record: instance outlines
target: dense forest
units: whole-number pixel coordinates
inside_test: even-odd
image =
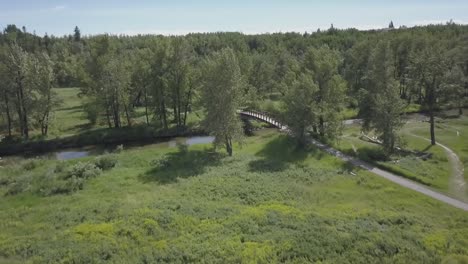
[[[81,94],[86,100],[85,111],[90,122],[105,124],[111,129],[134,125],[135,107],[143,107],[147,125],[166,129],[172,125],[182,129],[186,126],[188,113],[202,107],[207,110],[206,126],[229,151],[231,141],[237,138],[241,126],[231,116],[239,108],[248,108],[266,111],[287,123],[299,140],[303,140],[308,131],[324,139],[333,139],[339,132],[345,109],[355,109],[364,121],[362,129],[377,132],[386,151],[391,152],[398,143],[397,131],[402,124],[401,114],[409,110],[424,111],[430,116],[431,143],[435,144],[434,125],[434,113],[443,107],[458,108],[461,113],[467,102],[468,90],[468,27],[450,22],[442,25],[395,29],[391,25],[388,29],[365,31],[350,29],[342,30],[333,28],[312,33],[282,33],[255,35],[246,35],[239,33],[201,33],[178,36],[147,35],[129,36],[102,35],[84,36],[77,26],[69,36],[58,37],[46,35],[42,37],[10,24],[0,34],[0,58],[1,130],[10,138],[29,139],[32,129],[46,136],[54,107],[60,103],[52,87],[81,87]],[[278,104],[260,104],[267,99]],[[227,125],[212,123],[225,121]]]

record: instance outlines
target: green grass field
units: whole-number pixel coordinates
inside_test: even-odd
[[[57,88],[53,90],[56,92],[62,103],[54,112],[54,117],[55,117],[52,121],[52,125],[49,137],[56,137],[60,136],[62,137],[74,135],[87,130],[93,128],[89,123],[83,110],[83,104],[85,103],[85,99],[78,96],[80,89],[78,88]]]
[[[54,173],[68,170],[78,162],[93,162],[93,157],[63,162],[53,160],[17,163],[0,168],[0,263],[153,263],[160,262],[181,263],[194,262],[217,263],[302,263],[306,262],[337,263],[466,263],[468,259],[468,214],[415,192],[403,188],[363,171],[355,170],[356,176],[349,173],[352,168],[338,160],[316,149],[298,150],[290,139],[271,130],[264,130],[247,139],[242,148],[236,147],[234,157],[227,157],[221,152],[213,152],[210,145],[195,145],[186,150],[159,145],[141,147],[114,154],[117,163],[115,167],[85,181],[82,189],[66,194],[42,194],[35,177],[54,177]],[[17,194],[6,195],[19,178],[29,179]]]
[[[344,127],[343,136],[334,146],[348,153],[357,155],[363,159],[372,160],[385,169],[390,170],[404,176],[430,186],[435,189],[443,192],[462,200],[468,201],[468,191],[460,192],[450,188],[450,182],[452,174],[454,171],[443,148],[439,146],[431,146],[429,141],[413,136],[416,135],[429,139],[429,124],[426,122],[419,122],[411,120],[404,125],[400,132],[403,141],[404,148],[409,150],[427,153],[432,155],[426,159],[416,155],[408,154],[397,154],[392,156],[390,160],[379,160],[382,155],[380,146],[360,139],[360,125],[352,125]],[[467,180],[468,148],[466,142],[468,142],[468,116],[462,116],[457,118],[452,118],[446,119],[438,118],[436,128],[436,140],[450,148],[457,153],[465,167],[464,174],[465,180]],[[459,133],[457,137],[457,130]]]
[[[86,98],[83,96],[79,96],[80,88],[55,88],[54,90],[57,94],[62,104],[54,110],[52,125],[48,137],[50,139],[58,137],[65,137],[77,135],[107,128],[107,123],[103,122],[99,122],[95,125],[91,125],[86,117],[86,114],[83,107],[86,102]],[[144,113],[144,107],[137,107],[134,110],[133,126],[137,126],[146,124],[146,119]],[[187,125],[192,128],[199,127],[200,120],[202,119],[202,113],[198,111],[189,113],[187,120]],[[35,131],[38,133],[41,131]]]

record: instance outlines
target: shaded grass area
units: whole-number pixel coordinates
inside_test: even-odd
[[[376,166],[407,178],[432,187],[443,192],[449,192],[449,188],[450,166],[444,151],[440,146],[430,146],[427,142],[422,139],[412,137],[410,138],[403,134],[404,148],[420,154],[415,154],[400,152],[395,154],[390,157],[385,157],[381,147],[373,143],[360,139],[360,125],[351,125],[344,128],[344,135],[341,139],[335,146],[343,152],[356,156],[361,159],[372,163]]]
[[[168,130],[163,129],[155,124],[148,126],[143,115],[142,107],[135,109],[136,115],[133,127],[112,128],[108,128],[106,124],[98,124],[94,125],[90,124],[86,117],[83,107],[85,103],[85,98],[79,96],[80,88],[56,88],[54,89],[63,103],[53,112],[52,123],[48,137],[42,137],[39,130],[33,130],[30,141],[24,141],[2,142],[0,145],[0,155],[10,155],[28,152],[35,152],[40,153],[62,148],[82,147],[92,145],[100,145],[135,142],[151,142],[160,139],[166,139],[171,137],[180,136],[200,135],[205,134],[200,125],[200,121],[203,117],[201,112],[195,112],[189,113],[187,120],[187,127],[182,128],[178,128],[172,123]]]
[[[196,145],[185,150],[160,146],[143,147],[116,154],[117,164],[115,168],[87,181],[83,189],[71,194],[42,197],[30,192],[9,196],[3,196],[8,186],[0,185],[0,220],[3,229],[0,235],[0,262],[9,263],[37,262],[101,263],[109,262],[153,263],[157,262],[282,263],[320,262],[339,263],[439,263],[443,261],[468,260],[468,217],[467,213],[398,186],[359,169],[356,177],[348,173],[351,168],[335,158],[312,149],[296,149],[286,136],[267,130],[247,139],[242,148],[236,145],[234,157],[228,157],[221,153],[215,153],[210,145]],[[13,177],[26,173],[38,174],[56,166],[58,162],[48,160],[28,170],[8,166],[0,169],[0,175],[14,171]],[[66,161],[67,166],[94,159],[90,157],[75,161]],[[272,160],[270,164],[255,167],[255,163]],[[275,169],[273,164],[281,164]]]
[[[464,167],[464,174],[465,182],[468,182],[468,116],[465,110],[465,115],[454,118],[440,118],[436,119],[436,140],[449,148],[456,153]],[[430,138],[428,124],[424,122],[420,122],[418,123],[411,123],[406,126],[403,132],[407,134],[411,133],[420,136],[427,138]],[[468,197],[468,189],[465,196]]]
[[[62,103],[54,112],[54,117],[52,120],[52,125],[49,132],[49,137],[61,137],[74,135],[85,131],[94,128],[89,123],[84,112],[83,107],[85,102],[84,98],[79,96],[80,88],[57,88],[53,90],[56,92]]]
[[[155,181],[161,184],[167,184],[176,182],[180,179],[198,176],[198,175],[203,174],[208,166],[219,166],[221,159],[224,155],[217,152],[206,150],[195,150],[191,151],[168,152],[164,157],[151,162],[155,167],[139,177],[145,182]]]
[[[80,95],[80,88],[55,88],[54,90],[60,99],[62,104],[54,110],[54,116],[50,133],[49,138],[72,136],[95,130],[102,130],[108,127],[106,123],[99,123],[95,125],[91,125],[86,117],[84,109],[86,102],[86,97]],[[144,107],[135,107],[133,115],[133,123],[138,126],[139,125],[146,125],[146,120]],[[201,113],[193,112],[187,116],[187,125],[190,127],[195,127],[202,118]],[[152,116],[150,111],[150,122]]]
[[[451,190],[449,184],[450,178],[453,172],[451,165],[443,148],[439,146],[432,146],[427,140],[413,136],[412,134],[429,138],[429,124],[426,122],[421,122],[413,120],[404,125],[400,133],[403,143],[403,148],[420,154],[404,153],[400,152],[388,158],[385,157],[380,146],[360,139],[360,125],[352,125],[346,126],[343,132],[343,137],[334,146],[349,154],[353,155],[370,162],[379,167],[423,184],[427,185],[460,199],[467,200],[468,195],[462,195]],[[466,177],[466,169],[468,158],[467,151],[462,150],[466,144],[462,143],[468,141],[468,117],[460,117],[462,118],[442,119],[437,119],[436,137],[438,141],[454,149],[461,158],[465,168],[465,179]],[[457,128],[459,132],[459,136],[455,133]]]

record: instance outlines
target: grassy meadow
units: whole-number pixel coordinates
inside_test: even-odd
[[[398,153],[394,155],[389,159],[385,159],[379,145],[360,139],[361,127],[357,124],[345,126],[342,136],[335,146],[343,151],[357,156],[365,160],[371,161],[376,164],[385,169],[419,182],[429,186],[437,190],[448,194],[456,198],[468,201],[468,191],[466,188],[464,192],[451,188],[450,183],[454,169],[448,158],[447,154],[443,148],[439,146],[431,146],[430,142],[424,139],[430,138],[428,123],[410,119],[403,127],[400,132],[404,148],[421,154]],[[467,169],[468,161],[468,125],[468,116],[464,115],[459,117],[445,118],[437,118],[436,123],[436,140],[453,150],[458,156],[464,167],[464,177],[466,182],[468,179]]]
[[[52,117],[52,124],[47,139],[61,138],[73,136],[96,134],[105,134],[108,129],[107,123],[103,120],[94,125],[91,124],[87,118],[84,108],[87,100],[85,96],[80,96],[80,88],[55,88],[53,92],[57,93],[60,104],[54,109]],[[144,107],[135,107],[133,114],[133,130],[137,130],[146,125],[145,111]],[[190,128],[198,128],[202,113],[197,111],[189,113],[187,120],[187,126]],[[36,137],[40,138],[40,130],[34,130]],[[154,127],[155,124],[151,118],[150,114],[150,121]],[[122,120],[123,124],[126,125],[125,120]],[[173,124],[170,124],[170,128],[173,128]],[[112,131],[108,131],[108,133],[112,133]],[[138,133],[138,131],[133,132]]]
[[[233,158],[225,156],[223,151],[215,152],[210,145],[170,148],[165,145],[154,145],[121,151],[101,157],[89,157],[77,160],[63,161],[46,160],[15,163],[0,168],[0,229],[0,263],[151,263],[162,262],[181,263],[194,262],[217,263],[301,263],[308,262],[331,263],[466,263],[468,259],[468,214],[415,192],[408,190],[363,171],[355,170],[337,159],[315,149],[297,150],[290,138],[273,130],[260,130],[252,137],[247,138],[243,147],[236,147]],[[58,186],[37,186],[44,177]],[[78,188],[66,189],[67,184],[74,184],[79,178],[82,185]],[[106,170],[101,160],[113,160]],[[92,174],[101,167],[100,173]]]

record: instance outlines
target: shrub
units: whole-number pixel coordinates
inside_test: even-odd
[[[1,175],[0,178],[0,186],[5,186],[7,185],[12,181],[11,176],[4,174],[5,175]]]
[[[61,161],[57,163],[55,169],[54,168],[54,173],[61,173],[65,171],[66,167],[67,167],[65,162]]]
[[[9,184],[9,187],[6,193],[6,195],[15,195],[19,193],[23,192],[29,189],[30,187],[31,180],[31,176],[29,175],[25,175],[18,177],[16,180]]]
[[[22,164],[22,168],[27,171],[29,171],[33,170],[41,165],[41,161],[37,159],[29,159]]]
[[[176,144],[178,149],[181,154],[187,154],[188,152],[188,146],[189,148],[188,144],[177,142]]]
[[[69,179],[73,177],[86,179],[98,176],[101,172],[102,172],[100,168],[96,167],[96,165],[92,163],[86,162],[79,162],[71,167],[67,172],[66,175],[66,179]]]
[[[121,153],[124,149],[124,148],[123,144],[119,144],[121,145],[117,145],[116,149],[113,151],[116,153]]]
[[[92,102],[87,102],[83,108],[83,109],[86,115],[86,117],[90,122],[93,126],[94,125],[97,123],[99,116],[100,108],[101,108],[98,103]]]
[[[111,155],[105,155],[103,156],[97,157],[94,162],[94,165],[98,168],[102,170],[109,170],[116,166],[117,161],[116,157]]]
[[[169,168],[171,165],[171,161],[169,156],[165,155],[164,154],[161,158],[154,160],[153,159],[150,163],[151,165],[162,169]]]
[[[66,192],[75,192],[83,189],[84,181],[84,179],[73,176],[67,180],[63,186],[63,190],[66,190]]]

